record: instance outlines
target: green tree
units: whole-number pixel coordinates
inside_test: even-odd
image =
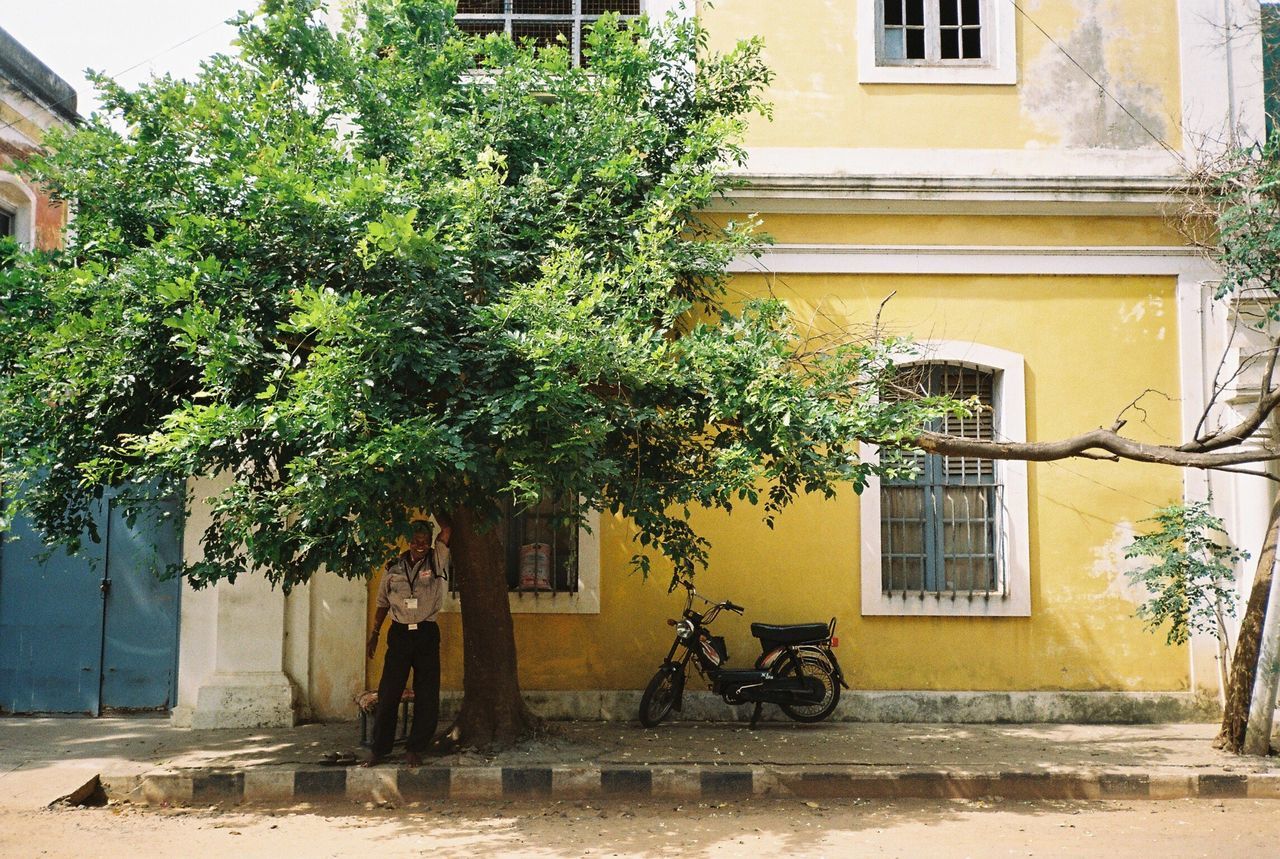
[[[1233,614],[1235,597],[1233,586],[1236,566],[1249,555],[1219,540],[1225,529],[1223,521],[1211,513],[1209,502],[1194,502],[1160,508],[1149,521],[1154,525],[1153,530],[1137,536],[1125,550],[1125,558],[1150,560],[1128,574],[1132,582],[1145,588],[1152,596],[1135,611],[1153,633],[1167,623],[1166,643],[1183,645],[1196,632],[1214,634],[1221,640],[1225,631],[1225,616]]]
[[[100,487],[155,479],[178,488],[195,476],[231,475],[214,499],[202,559],[177,571],[197,587],[259,568],[285,589],[324,569],[355,577],[374,570],[416,506],[450,515],[464,630],[464,702],[457,727],[464,743],[510,742],[531,724],[520,694],[498,521],[507,502],[518,509],[548,495],[623,515],[634,525],[641,571],[657,552],[687,575],[706,560],[706,541],[689,526],[690,510],[760,502],[766,519],[801,493],[824,493],[908,466],[903,458],[859,459],[860,440],[901,448],[930,420],[963,404],[885,396],[901,344],[843,332],[806,338],[778,300],[731,301],[724,288],[726,263],[754,246],[751,222],[717,224],[700,215],[726,187],[724,168],[743,159],[738,139],[769,78],[756,40],[713,55],[697,22],[602,19],[585,40],[589,68],[576,67],[567,50],[461,35],[443,0],[363,0],[337,29],[324,24],[319,0],[268,0],[240,21],[240,55],[214,57],[189,81],[161,78],[129,90],[99,78],[106,111],[72,133],[49,135],[50,155],[31,164],[31,173],[75,209],[74,229],[60,253],[16,258],[0,296],[0,486],[49,536],[75,544]]]

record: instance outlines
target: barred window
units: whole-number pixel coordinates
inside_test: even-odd
[[[880,65],[963,64],[967,62],[981,61],[985,58],[983,22],[986,16],[986,0],[879,0],[877,11],[880,20],[877,60]]]
[[[1003,497],[993,460],[920,454],[917,460],[917,475],[914,479],[884,480],[881,484],[881,589],[888,594],[926,593],[941,594],[1004,593],[1004,562],[1000,526]],[[966,418],[946,417],[935,430],[965,438],[993,440],[996,412],[994,373],[976,367],[946,364],[924,364],[904,368],[900,376],[903,388],[924,396],[946,394],[958,399],[974,398],[983,405],[979,412]]]
[[[508,590],[523,593],[576,593],[578,589],[578,528],[572,517],[565,515],[570,510],[565,503],[554,499],[546,498],[529,508],[509,510],[505,523],[505,540]]]
[[[641,0],[458,0],[455,22],[466,33],[481,35],[504,32],[517,41],[530,40],[538,46],[561,45],[570,51],[576,63],[581,63],[585,34],[599,17],[606,12],[615,12],[627,18],[638,16],[642,10]]]

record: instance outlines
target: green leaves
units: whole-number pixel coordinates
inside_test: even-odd
[[[738,138],[768,79],[758,40],[714,56],[697,22],[599,20],[587,37],[590,70],[572,67],[565,51],[466,36],[453,27],[451,5],[440,0],[366,0],[334,31],[321,18],[316,0],[271,0],[241,22],[241,57],[211,57],[192,80],[156,79],[130,91],[100,79],[114,124],[102,116],[51,140],[51,153],[31,165],[32,174],[73,206],[77,217],[65,251],[19,256],[0,282],[0,487],[27,480],[27,506],[47,533],[76,540],[96,486],[133,480],[216,478],[202,561],[183,572],[197,586],[259,566],[286,588],[323,569],[366,575],[416,508],[494,513],[503,498],[571,497],[630,517],[638,530],[640,570],[657,550],[687,574],[706,558],[706,543],[688,524],[693,508],[759,504],[766,519],[805,491],[830,494],[844,481],[860,488],[877,466],[859,459],[857,441],[899,445],[953,403],[882,398],[899,344],[878,344],[844,331],[812,338],[779,301],[725,305],[726,264],[756,247],[752,221],[722,226],[701,216],[729,183],[721,168],[744,157]]]
[[[1147,522],[1154,523],[1154,530],[1138,536],[1125,550],[1125,557],[1146,559],[1147,564],[1127,574],[1132,582],[1145,588],[1152,596],[1134,612],[1153,632],[1168,622],[1167,644],[1184,644],[1194,632],[1205,632],[1219,635],[1225,627],[1224,617],[1234,615],[1234,566],[1249,556],[1226,542],[1223,521],[1210,513],[1210,502],[1194,502],[1188,505],[1173,505],[1160,509]]]

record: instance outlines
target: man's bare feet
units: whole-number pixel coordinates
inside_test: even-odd
[[[418,753],[410,751],[405,754],[406,765],[411,768],[416,768],[422,766],[422,759]]]

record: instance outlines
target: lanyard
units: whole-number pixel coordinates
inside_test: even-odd
[[[416,597],[415,590],[416,583],[420,577],[420,573],[424,564],[430,567],[431,555],[430,550],[423,556],[422,560],[414,564],[410,555],[406,560],[406,579],[409,585],[411,593],[411,598]],[[409,575],[409,569],[412,564],[412,576]]]

